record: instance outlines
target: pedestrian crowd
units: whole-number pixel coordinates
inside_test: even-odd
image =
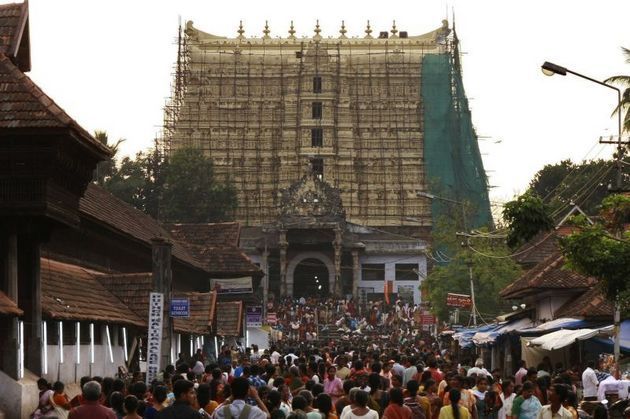
[[[64,383],[56,382],[51,386],[43,379],[39,381],[40,403],[32,418],[68,418],[183,419],[194,418],[239,419],[576,419],[589,416],[595,419],[607,419],[608,412],[604,404],[597,402],[593,394],[602,378],[591,362],[583,371],[566,369],[560,364],[552,366],[548,360],[533,368],[520,361],[514,375],[505,375],[499,370],[488,371],[481,360],[456,360],[445,350],[440,351],[426,336],[420,335],[405,343],[389,339],[374,341],[358,346],[345,342],[328,342],[324,346],[302,341],[298,346],[281,342],[263,351],[254,345],[242,353],[223,346],[218,357],[208,363],[200,350],[190,360],[181,354],[176,364],[167,366],[148,387],[139,376],[126,382],[121,379],[93,377],[81,378],[82,394],[71,399],[64,393]],[[579,399],[592,404],[588,413],[578,408]],[[630,409],[624,413],[630,419]]]

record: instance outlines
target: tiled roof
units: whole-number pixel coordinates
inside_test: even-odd
[[[612,318],[614,311],[614,306],[613,302],[605,297],[601,288],[596,285],[584,293],[576,299],[572,299],[563,305],[556,313],[556,317],[585,317],[587,318],[602,317]]]
[[[215,275],[246,275],[259,276],[263,274],[258,267],[252,263],[239,247],[240,233],[240,225],[234,221],[226,223],[188,224],[171,224],[166,226],[174,237],[178,240],[194,255],[196,259],[203,263],[207,271]]]
[[[585,289],[591,287],[596,281],[592,278],[584,276],[568,269],[563,268],[565,263],[564,258],[558,250],[551,253],[548,257],[503,289],[499,294],[504,298],[517,298],[527,294],[531,294],[541,289]]]
[[[0,5],[0,54],[4,55],[13,54],[19,40],[20,32],[24,23],[23,20],[27,18],[28,14],[28,11],[25,3],[10,3],[6,4]]]
[[[243,314],[243,303],[239,301],[230,302],[218,301],[216,305],[217,313],[221,314],[217,316],[216,325],[216,334],[222,336],[240,336],[242,332]]]
[[[148,317],[149,295],[153,288],[152,273],[137,273],[133,274],[121,274],[105,275],[98,277],[101,284],[125,304],[139,317],[146,321]],[[181,298],[190,298],[190,305],[191,317],[186,319],[173,319],[174,330],[179,333],[202,335],[210,332],[214,319],[216,299],[216,293],[175,292],[174,296]]]
[[[161,237],[173,242],[172,255],[181,261],[199,269],[205,268],[182,244],[172,239],[170,234],[154,219],[148,215],[114,196],[101,187],[93,184],[89,184],[84,195],[80,201],[80,211],[83,216],[87,216],[111,227],[119,233],[140,241],[150,247],[152,238]]]
[[[20,316],[23,315],[23,310],[19,309],[16,303],[4,293],[5,292],[0,291],[0,314],[7,315],[16,315]]]
[[[70,129],[77,133],[81,140],[98,149],[101,154],[110,155],[110,150],[86,131],[48,96],[27,76],[11,62],[9,58],[0,53],[0,129],[7,128],[15,129],[24,128],[65,128]]]
[[[517,263],[525,265],[534,265],[543,261],[551,254],[557,251],[559,248],[557,241],[558,237],[555,230],[550,231],[541,231],[526,243],[521,246],[513,252],[517,255],[513,258]]]
[[[183,243],[194,255],[196,259],[203,263],[206,271],[215,276],[227,275],[232,276],[236,275],[247,276],[262,276],[262,271],[245,255],[241,249],[229,246],[223,247],[205,246],[188,245]]]
[[[173,327],[176,332],[200,335],[208,334],[212,329],[216,307],[216,292],[201,293],[191,292],[183,293],[175,292],[173,296],[176,298],[188,298],[190,301],[190,318],[173,318]]]
[[[97,279],[102,273],[86,269],[79,266],[63,263],[42,257],[41,262],[42,304],[42,311],[51,318],[61,320],[72,320],[95,321],[142,326],[147,325],[144,321],[105,288]]]
[[[238,222],[225,222],[223,223],[210,223],[188,224],[170,224],[165,227],[178,239],[195,245],[204,246],[211,245],[219,247],[226,246],[239,247],[240,225]]]

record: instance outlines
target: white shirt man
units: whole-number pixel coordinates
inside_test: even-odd
[[[598,393],[598,388],[599,382],[596,374],[592,367],[592,364],[589,364],[582,374],[583,398],[589,398],[592,400],[596,400]]]

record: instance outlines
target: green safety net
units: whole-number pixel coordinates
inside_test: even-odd
[[[430,192],[436,195],[465,203],[466,223],[469,229],[493,225],[488,192],[488,184],[481,157],[468,103],[463,86],[461,73],[458,64],[455,60],[456,55],[451,53],[425,55],[422,64],[421,91],[424,113],[424,158],[427,182]],[[453,213],[453,205],[434,199],[432,203],[432,218],[434,223],[443,216]]]

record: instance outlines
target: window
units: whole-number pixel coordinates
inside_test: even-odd
[[[312,105],[312,118],[315,119],[321,119],[322,117],[322,102],[313,102]]]
[[[322,128],[312,128],[311,131],[311,146],[314,147],[322,147],[323,145],[323,132]]]
[[[321,93],[322,91],[322,81],[321,76],[315,76],[313,79],[313,93]]]
[[[362,264],[362,281],[385,281],[385,264]]]
[[[418,274],[416,273],[418,270],[418,264],[395,264],[395,281],[418,281]]]
[[[320,178],[318,179],[323,179],[324,170],[324,166],[323,159],[321,158],[312,158],[311,161],[312,170],[316,177]]]
[[[297,59],[301,59],[303,55],[302,52],[303,51],[297,51],[295,52],[295,56]]]

